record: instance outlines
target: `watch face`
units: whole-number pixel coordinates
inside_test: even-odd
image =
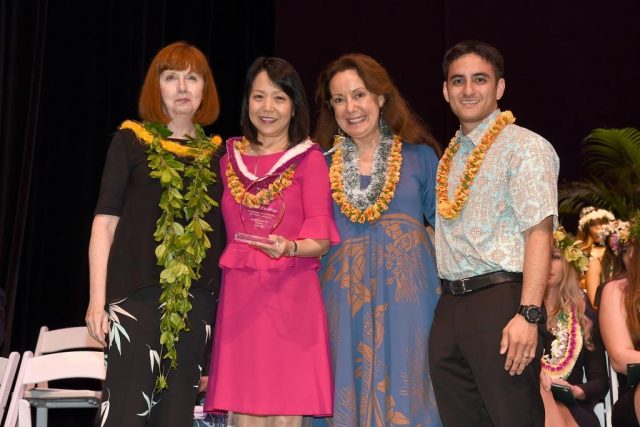
[[[544,322],[544,315],[543,310],[539,307],[532,305],[528,306],[520,306],[519,313],[523,315],[526,320],[531,323],[540,323]]]
[[[541,310],[534,306],[533,307],[529,307],[527,310],[527,316],[531,322],[537,322],[540,320],[541,316]]]

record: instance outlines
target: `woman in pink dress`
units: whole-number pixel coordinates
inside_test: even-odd
[[[331,369],[326,318],[318,277],[319,259],[339,239],[333,216],[327,165],[318,146],[309,139],[309,112],[301,80],[291,65],[280,58],[258,58],[249,69],[245,83],[241,122],[243,137],[228,139],[227,154],[221,159],[221,171],[224,187],[221,207],[227,231],[227,245],[220,261],[223,275],[211,368],[205,405],[206,412],[229,411],[234,413],[235,426],[300,426],[303,415],[331,416],[333,403]],[[241,242],[237,237],[238,233],[268,235],[264,241]]]

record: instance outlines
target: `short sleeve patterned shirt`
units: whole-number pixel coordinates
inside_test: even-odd
[[[551,215],[557,224],[557,183],[559,167],[559,159],[551,144],[540,136],[522,127],[510,124],[502,131],[489,149],[472,186],[468,199],[459,216],[452,220],[446,219],[438,214],[436,218],[436,250],[439,275],[447,280],[457,280],[500,270],[522,273],[524,260],[524,231]],[[449,183],[449,198],[453,195],[465,168],[468,156],[479,143],[487,130],[501,111],[497,110],[466,136],[460,133],[456,142],[462,145],[452,161]]]

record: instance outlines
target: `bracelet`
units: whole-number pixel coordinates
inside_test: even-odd
[[[294,240],[290,241],[293,243],[293,248],[287,255],[288,257],[292,257],[296,256],[298,248],[297,242]]]

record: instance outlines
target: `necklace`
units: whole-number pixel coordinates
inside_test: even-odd
[[[120,126],[121,129],[131,129],[141,141],[149,146],[157,136],[163,149],[180,157],[194,157],[199,154],[201,150],[185,145],[165,139],[167,136],[171,135],[170,130],[168,134],[164,131],[160,131],[166,136],[164,137],[160,136],[158,132],[153,133],[153,129],[166,126],[162,124],[147,122],[143,124],[130,120],[125,120]],[[211,137],[208,144],[212,147],[207,148],[205,144],[205,151],[210,150],[212,153],[218,149],[222,142],[220,136],[216,135]],[[152,131],[148,130],[147,127],[148,125]]]
[[[259,177],[249,171],[242,157],[242,152],[249,146],[249,141],[243,138],[230,138],[227,142],[227,150],[229,158],[229,163],[225,172],[229,191],[236,202],[245,206],[253,208],[270,204],[274,199],[293,183],[293,179],[296,167],[300,160],[310,151],[318,149],[317,145],[308,139],[287,150],[276,163],[263,177]],[[266,187],[254,194],[247,191],[248,186],[259,180],[262,185]]]
[[[173,133],[163,124],[147,122],[141,124],[131,121],[124,121],[120,128],[131,129],[141,141],[147,145],[148,165],[151,171],[150,176],[159,179],[162,191],[159,203],[162,213],[157,222],[154,238],[159,244],[155,250],[158,264],[163,267],[159,279],[162,290],[159,301],[162,314],[160,324],[160,341],[162,348],[160,357],[171,360],[169,370],[177,368],[176,344],[182,331],[188,331],[187,315],[192,306],[189,297],[189,291],[192,281],[201,278],[199,271],[206,252],[212,246],[206,232],[214,231],[204,218],[206,213],[217,204],[206,192],[216,178],[210,167],[212,155],[222,142],[219,136],[208,138],[200,126],[195,124],[196,137],[185,140],[185,146],[165,139]],[[167,389],[167,372],[159,371],[156,381],[156,390]],[[183,193],[183,181],[186,176],[191,180]],[[191,157],[191,162],[185,162],[175,157]]]
[[[561,311],[556,315],[556,324],[552,331],[555,337],[551,345],[550,354],[543,355],[541,362],[542,371],[548,375],[553,379],[561,378],[566,380],[575,365],[583,345],[583,337],[574,306],[569,312]]]
[[[506,111],[499,114],[495,121],[484,135],[481,141],[468,157],[466,166],[461,177],[458,185],[454,192],[454,199],[450,200],[448,196],[449,176],[453,158],[461,146],[457,141],[459,134],[459,130],[451,140],[440,162],[437,173],[436,182],[437,208],[438,213],[443,217],[447,219],[453,219],[457,218],[464,206],[468,198],[470,189],[481,166],[487,152],[499,134],[507,125],[515,122],[515,118],[510,111]]]
[[[402,161],[402,143],[399,135],[394,137],[381,140],[374,155],[372,171],[370,184],[364,189],[360,189],[359,158],[357,148],[354,142],[349,137],[338,137],[340,141],[333,155],[330,170],[330,180],[333,199],[341,209],[342,213],[352,222],[364,223],[366,221],[375,221],[386,211],[395,194],[395,189],[400,177],[400,172]]]

